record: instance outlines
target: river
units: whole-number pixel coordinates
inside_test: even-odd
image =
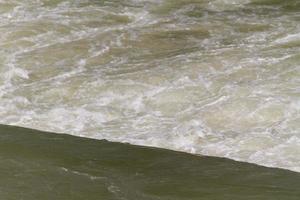
[[[296,0],[283,1],[275,0],[99,0],[12,0],[8,1],[0,0],[0,123],[59,133],[66,133],[78,136],[168,149],[190,153],[227,158],[272,167],[300,171],[300,66],[300,3]]]

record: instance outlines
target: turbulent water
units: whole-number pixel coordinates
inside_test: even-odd
[[[300,3],[296,0],[283,1],[275,0],[131,0],[0,0],[0,123],[15,125],[50,131],[70,133],[79,136],[165,148],[199,154],[224,157],[264,165],[300,171],[300,10]]]

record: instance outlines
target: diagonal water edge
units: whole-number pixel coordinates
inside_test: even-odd
[[[296,1],[273,3],[269,1],[242,1],[238,0],[196,1],[98,1],[30,1],[26,2],[16,0],[8,2],[1,1],[0,20],[0,71],[0,123],[9,124],[56,132],[65,132],[80,136],[170,149],[198,154],[223,157],[274,167],[284,168],[299,172],[300,154],[299,138],[300,123],[299,74],[299,31]]]
[[[286,170],[268,168],[252,164],[237,162],[227,159],[192,155],[185,153],[155,148],[151,148],[91,139],[75,137],[70,135],[41,132],[36,130],[0,125],[0,155],[1,171],[6,172],[1,174],[0,185],[1,189],[0,194],[1,198],[20,199],[67,199],[88,198],[92,200],[101,197],[107,199],[140,199],[151,200],[176,199],[196,200],[209,198],[226,200],[235,199],[282,199],[295,200],[299,198],[300,174]]]

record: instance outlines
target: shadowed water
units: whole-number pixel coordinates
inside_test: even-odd
[[[8,200],[36,200],[40,199],[47,200],[57,199],[62,200],[102,199],[109,200],[228,200],[236,199],[241,200],[299,200],[300,175],[294,172],[278,169],[267,168],[251,164],[243,163],[220,158],[198,156],[161,149],[144,147],[82,138],[61,134],[48,133],[16,127],[0,126],[0,198]]]

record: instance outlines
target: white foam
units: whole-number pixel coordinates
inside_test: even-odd
[[[288,35],[278,39],[273,42],[276,44],[281,44],[293,42],[298,41],[300,40],[300,34],[298,33],[294,34],[288,34]]]
[[[300,129],[299,100],[299,70],[297,45],[291,49],[278,45],[298,40],[298,34],[289,34],[299,32],[295,18],[284,11],[284,17],[260,19],[259,15],[255,15],[255,7],[247,7],[248,1],[239,0],[205,1],[184,4],[171,1],[127,1],[128,5],[111,4],[103,6],[89,1],[64,1],[60,3],[46,6],[45,1],[13,1],[12,7],[6,12],[0,14],[0,27],[2,32],[0,38],[1,53],[0,58],[1,71],[0,82],[0,122],[44,130],[72,134],[79,136],[172,149],[191,153],[225,157],[275,167],[279,167],[299,171],[299,133]],[[244,14],[238,10],[245,7],[252,9],[253,15]],[[201,15],[194,10],[198,6],[203,7],[205,14]],[[260,29],[253,29],[253,24],[259,24],[270,28]],[[285,27],[268,26],[276,22]],[[164,14],[164,10],[175,13]]]

